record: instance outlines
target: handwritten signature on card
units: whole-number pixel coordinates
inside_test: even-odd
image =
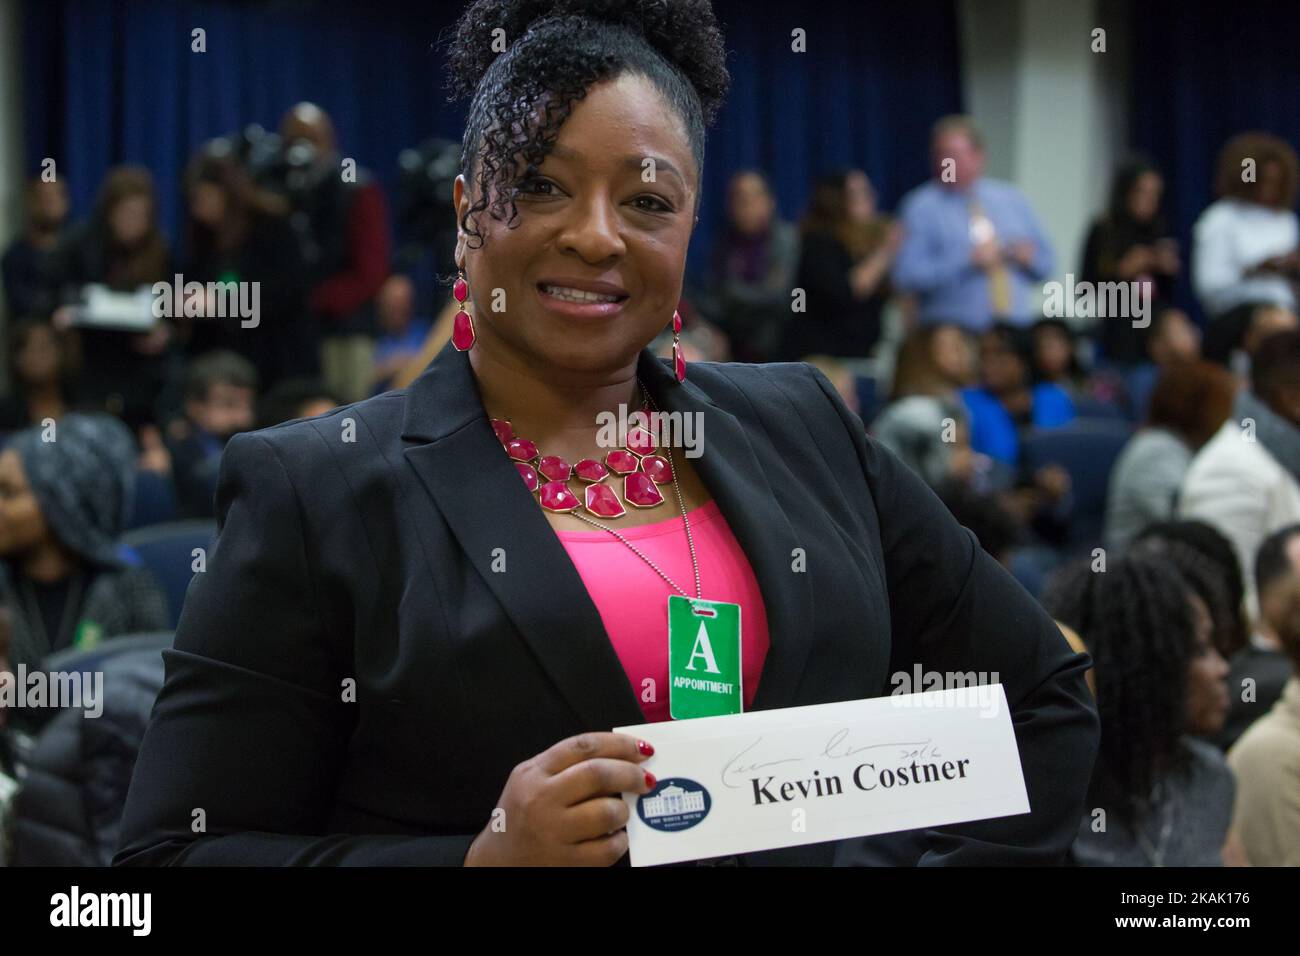
[[[933,739],[899,742],[858,743],[850,738],[850,728],[842,728],[832,734],[820,752],[804,756],[777,757],[772,759],[760,749],[764,739],[761,735],[745,746],[724,764],[721,771],[721,779],[724,786],[733,789],[746,785],[749,781],[735,779],[770,767],[801,762],[812,759],[840,759],[886,748],[897,748],[899,760],[917,760],[942,756]]]

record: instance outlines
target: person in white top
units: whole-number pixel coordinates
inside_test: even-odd
[[[1240,392],[1231,417],[1194,458],[1182,487],[1178,508],[1179,517],[1203,520],[1214,526],[1232,542],[1242,566],[1248,606],[1253,621],[1259,617],[1254,582],[1254,562],[1259,546],[1271,532],[1300,521],[1300,331],[1287,331],[1263,340],[1253,359],[1251,390]]]
[[[1222,362],[1239,341],[1250,306],[1267,303],[1296,308],[1295,280],[1300,277],[1300,223],[1293,209],[1299,176],[1295,151],[1283,140],[1265,133],[1243,133],[1229,140],[1219,155],[1216,189],[1219,198],[1202,213],[1193,227],[1192,274],[1194,290],[1211,319],[1205,355]]]

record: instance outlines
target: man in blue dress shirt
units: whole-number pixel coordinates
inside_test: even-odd
[[[905,195],[899,210],[905,236],[891,275],[896,288],[917,295],[922,323],[952,322],[972,331],[982,331],[1001,319],[1021,326],[1036,320],[1042,283],[1054,268],[1053,250],[1026,197],[1012,184],[983,177],[985,158],[980,134],[968,116],[949,116],[936,122],[930,139],[934,178]]]

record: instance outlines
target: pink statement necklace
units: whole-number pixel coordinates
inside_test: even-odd
[[[543,455],[533,441],[515,435],[509,420],[491,418],[492,427],[530,492],[536,493],[541,507],[554,513],[577,513],[580,507],[592,516],[615,520],[627,513],[625,504],[645,509],[661,506],[665,499],[658,486],[673,483],[675,476],[671,461],[658,453],[656,440],[652,432],[639,426],[628,429],[625,444],[608,452],[602,461],[586,457],[572,465],[559,455]],[[623,495],[621,500],[607,479],[611,474],[623,478]],[[573,477],[584,485],[582,501],[568,486]],[[642,413],[647,414],[653,408],[648,393],[638,379],[644,399]]]
[[[623,503],[605,479],[611,474],[623,476],[623,499],[636,508],[656,508],[665,501],[658,485],[673,484],[683,521],[694,574],[695,600],[702,600],[700,570],[680,485],[675,480],[675,466],[670,448],[665,447],[666,457],[657,453],[657,443],[653,433],[639,426],[628,430],[625,445],[607,452],[604,463],[586,457],[572,466],[560,456],[542,455],[534,442],[515,436],[509,420],[490,418],[492,428],[530,491],[537,494],[541,508],[554,513],[570,513],[576,518],[612,534],[655,571],[673,590],[689,599],[689,595],[648,557],[616,530],[594,520],[591,516],[614,519],[627,513]],[[658,411],[643,383],[637,378],[643,397],[643,410]],[[567,483],[575,477],[584,484],[584,499],[580,502]]]

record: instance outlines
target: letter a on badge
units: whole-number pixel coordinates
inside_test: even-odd
[[[693,600],[681,595],[672,595],[668,602],[668,618],[669,712],[674,720],[742,713],[743,676],[741,647],[741,608],[738,604],[700,599]],[[708,679],[701,678],[706,670]]]
[[[690,656],[686,665],[686,670],[695,670],[694,662],[697,657],[703,658],[706,672],[715,674],[720,673],[704,622],[702,620]]]

